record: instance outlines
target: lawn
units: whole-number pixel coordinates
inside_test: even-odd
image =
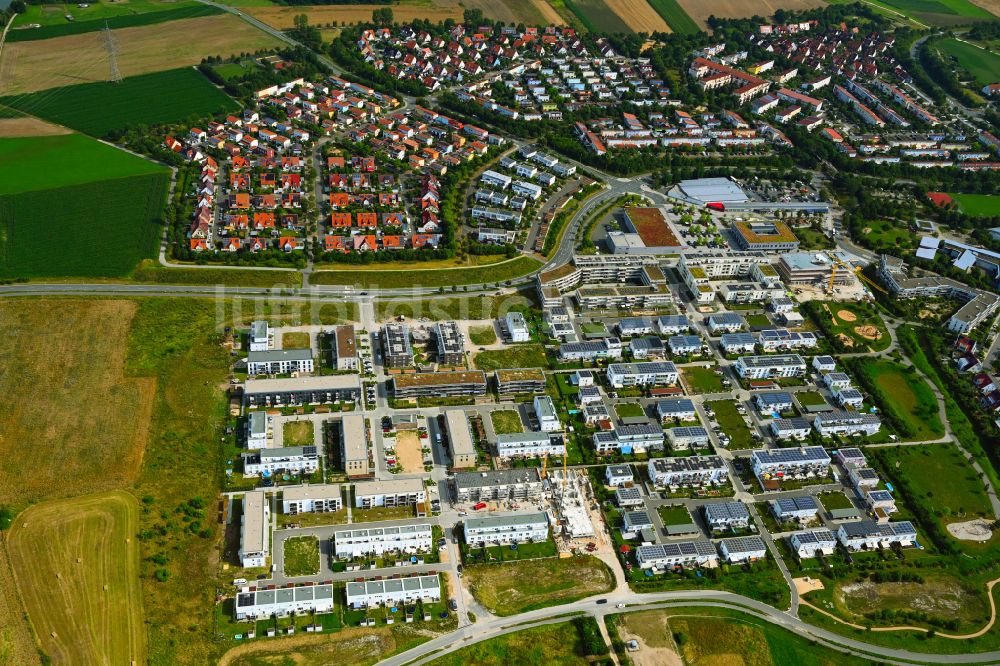
[[[320,568],[320,560],[319,539],[313,535],[286,539],[284,543],[284,573],[288,576],[299,576],[312,575],[318,573]]]
[[[989,19],[993,17],[990,13],[967,0],[881,0],[882,3],[895,9],[906,15],[919,19],[932,25],[951,25],[968,23],[968,18]]]
[[[544,347],[539,344],[519,344],[500,350],[489,350],[476,353],[474,360],[475,368],[489,372],[497,369],[518,368],[544,368],[549,366]]]
[[[748,326],[753,330],[768,328],[773,326],[771,322],[765,314],[759,313],[755,313],[746,316],[745,318]]]
[[[282,334],[281,345],[281,349],[305,349],[310,348],[311,344],[310,335],[308,332],[287,332]]]
[[[283,424],[283,445],[287,447],[312,446],[314,443],[314,425],[312,421],[308,420],[303,420],[299,421],[288,421]]]
[[[465,268],[393,270],[349,270],[319,271],[311,275],[309,283],[319,285],[353,285],[359,288],[401,289],[406,288],[450,288],[454,286],[497,283],[524,276],[539,269],[542,263],[532,257],[522,256],[511,260],[487,266]]]
[[[916,236],[904,226],[900,226],[892,220],[873,220],[865,223],[861,233],[874,247],[896,248],[910,248],[916,246]]]
[[[151,0],[128,0],[127,3],[94,2],[84,9],[78,5],[60,4],[28,5],[28,10],[15,20],[14,28],[8,33],[7,41],[13,42],[43,39],[103,30],[106,23],[112,29],[156,24],[168,21],[220,14],[223,10],[193,2],[179,2]],[[17,27],[34,23],[41,24],[39,28],[16,29]],[[75,19],[69,22],[65,17],[68,13]]]
[[[502,410],[500,411],[493,411],[490,415],[492,424],[494,431],[497,435],[504,434],[523,433],[524,429],[519,413],[514,410]]]
[[[59,89],[11,97],[0,98],[0,103],[52,122],[69,127],[94,136],[102,137],[127,125],[155,125],[180,121],[188,118],[236,111],[240,107],[234,100],[212,84],[196,69],[186,67],[125,78],[121,83],[99,82],[67,86]]]
[[[616,413],[619,419],[642,417],[646,415],[645,411],[641,405],[634,403],[617,403],[614,407]]]
[[[140,261],[154,255],[160,238],[162,217],[168,184],[167,173],[150,174],[9,195],[0,197],[0,278],[73,276],[122,277],[130,274]]]
[[[428,662],[428,666],[465,666],[472,664],[483,666],[587,666],[590,662],[586,657],[586,652],[575,623],[565,622],[528,629],[479,642]]]
[[[576,556],[578,557],[535,560],[512,563],[471,565],[465,568],[466,583],[476,599],[494,614],[502,616],[514,615],[534,609],[569,603],[596,594],[607,592],[614,588],[614,576],[604,563],[592,556]]]
[[[802,304],[802,309],[813,319],[824,335],[831,339],[840,350],[848,352],[870,351],[877,352],[883,351],[889,347],[891,340],[886,327],[874,306],[864,303],[828,302],[811,301]]]
[[[696,22],[686,13],[676,0],[647,0],[649,5],[662,17],[674,32],[684,34],[694,34],[699,33],[700,29]]]
[[[400,300],[376,300],[376,315],[380,321],[402,316],[414,319],[424,317],[434,320],[452,319],[467,320],[480,320],[495,319],[511,311],[524,311],[536,304],[523,295],[518,293],[491,296],[445,297],[436,297]]]
[[[143,663],[146,657],[146,631],[140,594],[138,542],[134,539],[138,522],[138,507],[135,497],[125,491],[41,503],[25,511],[15,522],[9,534],[9,552],[20,595],[40,644],[40,650],[54,663]]]
[[[938,439],[944,435],[944,428],[940,419],[937,400],[925,380],[916,374],[913,367],[908,368],[891,361],[866,359],[862,362],[855,360],[850,365],[860,384],[871,394],[883,411],[892,421],[905,439],[920,441]]]
[[[803,408],[814,406],[819,406],[828,404],[825,398],[819,393],[815,391],[802,391],[794,394],[797,401]]]
[[[469,330],[469,338],[471,343],[475,345],[490,345],[496,343],[497,337],[494,326],[492,324],[481,326],[472,326]]]
[[[991,217],[1000,216],[1000,195],[963,194],[949,193],[952,198],[958,205],[960,209],[964,214],[975,217]]]
[[[831,511],[839,509],[846,509],[855,507],[848,497],[842,492],[835,492],[823,493],[817,496],[819,500],[827,511]]]
[[[716,366],[706,368],[703,366],[700,365],[696,366],[689,366],[681,368],[682,379],[685,381],[691,392],[696,393],[716,393],[724,391],[724,387],[722,383],[722,375],[715,374]]]
[[[281,271],[201,267],[193,268],[172,268],[163,266],[152,260],[141,262],[130,277],[137,282],[164,284],[187,284],[192,285],[277,288],[300,287],[302,283],[301,273],[295,270],[285,270]],[[340,302],[326,304],[322,307],[339,307],[345,312],[354,312],[352,320],[357,320],[356,305],[351,303]]]
[[[727,448],[731,450],[736,450],[753,448],[758,445],[751,435],[751,431],[746,424],[743,417],[736,409],[735,403],[731,400],[720,400],[706,403],[715,413],[716,419],[723,432],[730,437],[731,441]]]
[[[0,196],[72,186],[144,175],[165,174],[169,171],[162,166],[78,134],[14,138],[0,138]],[[77,213],[75,222],[81,222]]]
[[[688,509],[683,505],[675,505],[671,506],[661,506],[656,510],[664,526],[675,526],[692,524],[694,521]]]

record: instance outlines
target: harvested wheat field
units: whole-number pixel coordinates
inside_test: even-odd
[[[0,544],[0,663],[28,666],[39,666],[41,662],[24,613],[16,588],[6,546]],[[0,541],[4,540],[4,536],[0,536]]]
[[[279,29],[287,29],[293,27],[294,16],[305,14],[311,25],[325,25],[335,22],[340,25],[370,21],[374,10],[384,7],[384,5],[347,5],[296,6],[282,7],[269,6],[261,7],[248,7],[244,11],[265,23]],[[396,22],[403,23],[419,19],[425,19],[436,22],[451,18],[461,21],[464,9],[456,1],[446,0],[432,7],[424,6],[394,5],[389,6]]]
[[[540,0],[464,0],[462,6],[472,9],[481,9],[486,17],[507,23],[522,23],[541,26],[550,24],[561,25],[566,23],[548,2]]]
[[[137,478],[147,440],[155,389],[154,378],[130,378],[123,375],[130,325],[137,306],[128,301],[25,300],[0,301],[0,329],[6,333],[0,340],[0,395],[5,396],[6,406],[0,429],[0,504],[18,504],[130,486]]]
[[[669,33],[673,31],[659,14],[655,12],[646,0],[608,0],[608,7],[614,11],[635,33],[642,32],[652,33],[656,32]]]
[[[769,17],[779,8],[789,11],[795,11],[822,7],[826,4],[821,0],[789,0],[781,2],[774,0],[715,0],[709,3],[699,0],[678,0],[679,4],[691,18],[703,27],[707,27],[707,18],[712,15],[722,18],[745,18],[757,15]]]
[[[119,48],[118,64],[123,77],[199,64],[204,57],[216,55],[225,56],[281,45],[277,39],[253,27],[238,17],[228,14],[180,20],[155,25],[118,29],[113,32]],[[48,39],[5,44],[0,70],[0,94],[9,95],[75,84],[107,80],[108,64],[102,33],[98,31]]]
[[[117,492],[46,502],[30,507],[16,518],[9,535],[10,559],[19,591],[43,651],[57,664],[124,664],[145,662],[146,648],[142,598],[140,593],[138,544],[135,537],[138,527],[138,505],[132,494]]]
[[[14,118],[0,118],[0,138],[13,138],[28,137],[49,136],[69,134],[71,130],[56,124],[49,123],[36,118],[26,116]]]

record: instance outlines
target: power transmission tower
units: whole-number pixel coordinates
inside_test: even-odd
[[[117,63],[118,47],[107,21],[103,30],[105,43],[105,47],[108,53],[109,61],[109,81],[116,83],[122,83],[122,77]]]

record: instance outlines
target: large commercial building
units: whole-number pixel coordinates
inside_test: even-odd
[[[409,327],[404,324],[391,323],[384,326],[382,332],[383,363],[385,367],[392,368],[406,367],[413,364],[413,352],[410,337]]]
[[[415,577],[357,582],[348,582],[345,589],[347,605],[356,610],[382,605],[388,606],[412,604],[418,602],[437,602],[441,600],[441,587],[438,575],[427,575]]]
[[[240,591],[235,597],[234,619],[241,622],[258,620],[274,617],[284,617],[294,614],[300,615],[311,613],[320,614],[333,612],[334,608],[334,594],[333,585],[323,584],[288,588]]]
[[[464,537],[467,545],[479,547],[492,544],[506,545],[515,543],[542,542],[547,540],[549,535],[549,527],[546,513],[538,512],[530,514],[514,515],[498,515],[465,519],[464,525]]]
[[[359,413],[347,413],[341,417],[340,432],[340,442],[343,465],[347,476],[351,478],[367,477],[370,473],[369,456],[369,450],[364,415]]]
[[[353,374],[339,374],[335,375],[311,377],[264,379],[248,379],[243,386],[243,402],[246,408],[274,407],[345,402],[357,402],[361,389],[360,378]]]
[[[355,484],[355,508],[368,509],[375,507],[384,507],[407,506],[421,504],[426,501],[426,492],[422,480],[418,478],[412,479],[401,479],[370,481]]]
[[[270,545],[270,505],[268,499],[263,491],[250,491],[244,495],[241,527],[239,557],[244,568],[261,567],[266,566]]]
[[[282,493],[282,509],[284,514],[293,515],[304,513],[319,513],[334,512],[343,509],[342,488],[337,484],[313,484],[285,488]]]
[[[463,502],[537,500],[542,496],[543,482],[537,468],[512,468],[512,469],[456,473],[454,479],[456,501]]]
[[[459,409],[445,410],[445,417],[449,446],[452,458],[452,467],[456,469],[466,469],[476,467],[477,456],[469,425],[468,419],[464,411]]]
[[[388,552],[405,552],[409,553],[430,551],[433,543],[432,525],[422,524],[356,529],[347,528],[335,531],[333,535],[335,558],[348,559],[373,555],[381,555]]]
[[[435,337],[437,348],[437,358],[439,364],[448,365],[463,365],[465,360],[464,338],[456,322],[452,321],[446,321],[435,324]]]
[[[426,397],[443,397],[476,396],[485,395],[487,390],[486,376],[483,371],[464,370],[440,372],[412,373],[394,376],[392,380],[395,398],[404,399]]]

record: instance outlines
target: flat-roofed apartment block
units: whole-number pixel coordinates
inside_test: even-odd
[[[477,456],[469,425],[468,419],[464,411],[459,409],[445,410],[445,419],[448,437],[448,441],[452,459],[452,467],[456,469],[468,469],[476,466]]]
[[[381,605],[404,605],[418,602],[433,603],[441,600],[441,587],[438,575],[427,575],[405,578],[356,582],[348,582],[345,589],[347,605],[356,610]]]
[[[346,528],[336,530],[333,534],[335,558],[344,559],[395,552],[422,552],[431,550],[433,539],[432,527],[428,522],[419,524],[361,528]]]
[[[248,345],[249,351],[267,351],[270,347],[270,334],[269,325],[266,320],[256,320],[251,323],[248,335]]]
[[[302,447],[289,447],[262,449],[258,453],[243,454],[244,476],[256,476],[266,473],[273,474],[279,472],[285,472],[299,474],[311,474],[319,469],[319,459],[316,446],[306,446]]]
[[[791,331],[785,328],[767,329],[760,331],[759,338],[761,346],[765,352],[802,348],[814,348],[818,343],[818,338],[815,333],[807,331]]]
[[[355,484],[355,508],[368,509],[375,507],[388,507],[405,506],[421,504],[426,501],[426,492],[421,478],[413,479],[399,479],[363,482]]]
[[[339,484],[310,484],[286,488],[282,493],[282,509],[284,514],[293,515],[304,513],[322,513],[339,511],[343,508],[342,489]]]
[[[832,276],[835,284],[840,285],[852,284],[855,279],[850,270],[834,270],[833,262],[825,254],[812,252],[793,252],[781,255],[778,259],[777,270],[783,280],[789,285],[806,284],[818,284],[827,285]]]
[[[241,521],[241,527],[239,557],[244,568],[259,567],[264,567],[269,554],[270,542],[270,505],[268,499],[263,491],[250,491],[245,494],[243,500],[243,511]]]
[[[742,356],[737,359],[735,366],[736,371],[743,379],[766,379],[784,377],[796,377],[803,376],[806,371],[805,360],[799,355],[793,354],[785,355],[749,356]]]
[[[397,368],[411,366],[414,360],[408,325],[391,323],[385,325],[382,330],[383,363],[386,368]]]
[[[248,408],[273,407],[344,402],[356,402],[360,395],[361,385],[359,376],[348,374],[310,377],[265,379],[248,379],[243,386],[243,403]]]
[[[761,449],[751,451],[750,460],[755,475],[760,479],[773,477],[780,478],[784,477],[803,478],[814,476],[821,477],[828,473],[831,458],[822,447],[816,446],[799,448],[777,449]]]
[[[677,566],[703,566],[717,563],[719,558],[716,550],[711,541],[704,539],[666,543],[640,546],[636,549],[636,561],[642,569],[671,569]]]
[[[748,527],[750,522],[750,515],[746,505],[741,502],[723,502],[704,504],[703,511],[706,523],[711,530],[742,529]]]
[[[308,585],[299,587],[239,592],[236,597],[234,611],[234,619],[238,621],[246,621],[311,613],[322,614],[334,611],[334,592],[332,584],[323,585]]]
[[[247,420],[247,432],[246,449],[258,449],[267,447],[268,437],[270,431],[268,415],[265,412],[259,411],[250,413]]]
[[[676,486],[700,486],[723,483],[729,478],[726,466],[721,457],[714,455],[709,456],[694,456],[670,458],[654,458],[648,461],[648,474],[654,485],[665,487]]]
[[[530,331],[523,313],[515,311],[511,311],[506,314],[503,320],[505,329],[511,342],[530,342]]]
[[[271,350],[248,353],[247,370],[249,375],[270,374],[286,374],[300,372],[313,372],[314,364],[311,349],[285,349],[281,350]]]
[[[435,324],[435,337],[437,348],[437,358],[439,364],[450,365],[464,365],[465,359],[464,338],[456,322],[452,321],[445,321]]]
[[[641,423],[637,424],[620,424],[610,431],[601,431],[594,434],[593,441],[596,451],[602,454],[618,450],[623,453],[644,452],[651,450],[662,450],[664,446],[664,431],[659,423]]]
[[[570,263],[536,275],[536,286],[543,308],[562,306],[562,294],[586,285],[609,285],[605,291],[583,296],[582,302],[578,292],[577,300],[587,307],[605,307],[613,303],[629,303],[633,306],[672,303],[672,298],[665,284],[665,278],[657,266],[659,260],[655,255],[641,254],[608,254],[602,255],[575,255]],[[627,282],[639,283],[640,288],[632,287],[632,291],[617,292],[614,288]]]
[[[739,248],[748,251],[783,251],[788,252],[798,250],[799,242],[789,226],[782,222],[762,221],[764,222],[735,222],[732,226],[733,236]]]
[[[661,385],[670,385],[678,383],[679,373],[675,364],[668,361],[661,362],[613,363],[607,367],[607,378],[610,385],[616,388],[636,386]]]
[[[533,407],[536,418],[538,422],[538,429],[544,432],[556,432],[561,430],[561,424],[555,404],[551,397],[547,395],[539,395],[534,398],[533,403]]]
[[[393,377],[393,388],[395,397],[401,399],[429,397],[481,396],[486,394],[486,374],[482,371],[470,371],[453,371],[403,374]]]
[[[878,415],[869,413],[838,410],[817,415],[813,423],[813,427],[821,436],[862,434],[868,436],[876,434],[881,429],[881,420]]]
[[[540,368],[526,368],[524,369],[499,369],[495,371],[494,376],[499,395],[510,395],[536,393],[544,393],[546,385],[545,373]]]
[[[504,545],[516,543],[539,542],[547,541],[549,534],[548,520],[545,513],[536,512],[531,514],[515,515],[499,515],[465,519],[464,527],[464,537],[467,544],[479,547],[489,544],[497,544]]]
[[[367,477],[371,472],[369,462],[369,451],[364,416],[359,413],[348,413],[341,416],[340,433],[340,443],[343,463],[345,472],[349,478]]]
[[[358,362],[356,348],[356,335],[353,325],[341,325],[335,327],[333,333],[335,343],[334,348],[336,352],[336,368],[340,371],[353,371],[358,369]]]
[[[456,498],[458,502],[471,502],[517,500],[538,500],[542,495],[543,483],[537,468],[513,468],[504,470],[494,470],[482,472],[464,472],[455,474],[454,479]]]
[[[536,432],[527,432],[523,433],[508,433],[498,435],[496,444],[497,454],[500,458],[523,457],[539,457],[544,455],[561,456],[565,451],[565,439],[563,433]]]

